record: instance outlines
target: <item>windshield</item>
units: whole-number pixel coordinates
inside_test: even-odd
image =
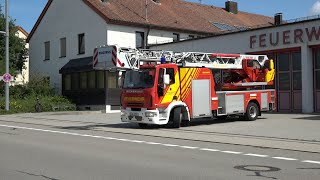
[[[155,69],[141,69],[138,71],[134,70],[130,70],[125,73],[123,88],[137,89],[140,88],[149,88],[153,87],[154,83],[155,75]]]

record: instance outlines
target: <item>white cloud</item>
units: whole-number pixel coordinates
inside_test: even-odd
[[[319,0],[315,2],[310,10],[310,15],[316,15],[320,14],[320,1]]]

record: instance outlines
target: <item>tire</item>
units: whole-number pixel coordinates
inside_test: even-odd
[[[143,129],[146,129],[148,126],[148,124],[140,123],[138,123],[139,127]]]
[[[183,120],[181,123],[181,127],[186,127],[190,126],[190,121],[188,120]]]
[[[247,107],[246,113],[245,114],[244,119],[248,121],[253,121],[257,119],[259,114],[260,114],[260,111],[257,104],[253,102],[250,102]]]
[[[222,115],[224,116],[217,116],[216,118],[220,121],[225,121],[226,120],[228,116],[226,115]]]
[[[173,124],[172,125],[173,128],[179,128],[181,127],[182,117],[181,108],[179,107],[174,109],[173,108],[172,120]]]

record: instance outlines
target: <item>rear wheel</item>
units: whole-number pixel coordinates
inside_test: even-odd
[[[244,117],[246,119],[244,120],[252,121],[256,120],[258,118],[259,112],[260,111],[257,104],[253,102],[250,102],[247,107],[246,113]]]
[[[222,115],[224,116],[219,116],[215,117],[220,121],[222,121],[226,120],[228,116],[226,115]]]

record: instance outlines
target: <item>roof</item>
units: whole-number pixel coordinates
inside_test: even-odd
[[[27,37],[28,37],[29,33],[24,29],[20,26],[18,26],[17,29],[17,31],[19,31],[25,35]]]
[[[186,32],[200,34],[218,34],[222,32],[222,30],[212,24],[214,23],[225,24],[238,27],[249,27],[264,24],[273,23],[273,18],[269,17],[240,11],[236,14],[230,13],[223,8],[184,1],[185,0],[160,0],[160,3],[156,3],[152,0],[147,0],[148,4],[147,12],[146,14],[145,6],[146,0],[108,0],[105,2],[101,2],[101,0],[81,0],[87,5],[107,22],[111,24],[118,24],[131,26],[146,27],[157,29],[169,30]],[[37,27],[38,26],[53,0],[49,0],[38,20],[33,28],[27,41],[29,41]]]
[[[88,71],[92,71],[93,69],[93,60],[92,62],[93,57],[91,56],[89,57],[74,59],[71,60],[62,67],[59,71],[59,73],[63,74],[68,73],[81,72]]]

